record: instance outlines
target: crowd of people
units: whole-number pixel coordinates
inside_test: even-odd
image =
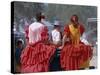
[[[17,45],[16,52],[15,50],[16,66],[16,71],[21,73],[38,72],[58,71],[74,70],[78,70],[85,69],[91,67],[89,66],[90,60],[91,60],[93,55],[93,51],[91,45],[92,44],[86,44],[82,41],[80,39],[83,34],[85,30],[84,25],[79,22],[79,17],[76,15],[72,15],[70,19],[70,22],[64,25],[64,29],[63,32],[61,31],[62,25],[61,26],[60,21],[54,21],[53,28],[54,29],[50,32],[47,24],[45,21],[45,14],[44,16],[41,12],[36,14],[36,21],[35,21],[26,27],[25,31],[26,45],[26,46],[23,50],[22,48],[22,44],[21,40],[18,40]]]

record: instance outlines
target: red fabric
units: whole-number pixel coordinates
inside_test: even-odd
[[[42,31],[41,33],[42,39],[43,40],[47,40],[49,38],[48,35],[48,30],[46,26],[45,26]]]
[[[50,57],[54,54],[55,50],[55,46],[51,45],[47,45],[44,43],[47,39],[48,41],[48,32],[47,27],[43,27],[45,28],[40,32],[42,33],[40,33],[42,37],[41,36],[41,40],[40,40],[34,44],[30,44],[32,45],[28,44],[24,50],[22,51],[21,58],[21,71],[22,73],[35,72],[43,72],[48,71],[48,68]]]
[[[79,46],[77,47],[74,46],[76,45],[72,45],[71,42],[71,41],[67,43],[66,43],[64,47],[61,51],[61,58],[60,56],[61,67],[65,70],[78,70],[79,69],[79,65],[85,61],[89,58],[92,57],[92,50],[90,46],[86,45],[85,46],[82,42],[81,44],[81,40]],[[68,26],[67,25],[64,29],[64,34],[68,36],[70,39],[70,31]],[[84,31],[84,27],[81,25],[80,26],[80,32],[82,35]]]
[[[79,65],[85,61],[92,56],[92,51],[90,46],[82,44],[79,45],[81,46],[75,47],[72,45],[66,45],[61,52],[61,59],[60,57],[61,61],[61,67],[65,69],[66,70],[78,70],[79,69]]]
[[[80,29],[79,27],[80,30],[81,36],[85,30],[85,29],[81,23],[80,25]]]
[[[55,47],[51,45],[47,46],[49,45],[44,45],[44,43],[38,43],[33,46],[29,46],[31,45],[26,46],[26,47],[23,51],[21,55],[21,61],[22,67],[21,65],[22,71],[23,72],[25,73],[26,72],[37,72],[48,71],[48,65],[50,57],[53,55],[55,48],[54,50]]]
[[[65,35],[69,36],[70,32],[69,27],[68,25],[65,25],[64,30],[64,35]]]

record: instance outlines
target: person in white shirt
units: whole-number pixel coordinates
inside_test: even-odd
[[[61,43],[61,36],[60,25],[59,21],[55,21],[54,24],[54,30],[53,28],[52,33],[51,37],[52,35],[52,40],[53,44],[57,45],[58,47]]]
[[[60,52],[61,50],[57,48],[61,45],[61,33],[60,29],[61,27],[59,21],[55,21],[54,24],[54,28],[51,32],[51,36],[53,45],[57,46],[56,47],[55,53],[54,54],[51,58],[50,65],[50,71],[61,71],[60,60]]]
[[[50,44],[49,45],[48,36],[48,31],[47,26],[46,26],[42,23],[41,22],[41,13],[37,13],[36,16],[37,22],[32,23],[29,27],[29,31],[28,35],[29,39],[29,42],[21,53],[21,57],[20,55],[21,61],[20,59],[21,65],[21,73],[25,73],[36,72],[47,72],[49,69],[48,64],[49,66],[49,60],[54,53],[55,51],[55,46]]]

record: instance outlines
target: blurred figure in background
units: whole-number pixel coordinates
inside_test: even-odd
[[[61,70],[60,63],[60,49],[57,48],[60,46],[61,46],[61,41],[62,37],[61,39],[62,36],[61,31],[60,27],[61,28],[60,22],[56,20],[54,23],[54,28],[51,32],[51,36],[52,44],[55,45],[56,49],[55,53],[54,54],[51,58],[50,63],[50,71],[60,71]]]
[[[61,38],[62,36],[61,31],[60,27],[61,28],[60,22],[59,21],[55,21],[54,24],[54,29],[52,30],[52,34],[51,38],[54,45],[59,46],[61,45]]]
[[[23,47],[23,40],[22,39],[18,39],[17,43],[16,43],[15,56],[15,60],[16,66],[15,64],[16,68],[15,66],[16,69],[14,70],[18,73],[20,73],[21,64],[20,61],[20,57]]]

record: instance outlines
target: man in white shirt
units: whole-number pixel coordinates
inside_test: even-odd
[[[51,33],[51,38],[52,36],[51,40],[52,38],[52,43],[56,46],[56,50],[54,54],[51,59],[50,64],[50,71],[61,71],[60,60],[60,52],[61,50],[57,48],[61,45],[61,34],[60,29],[61,27],[59,21],[55,21],[54,24],[54,28]]]
[[[52,31],[52,40],[53,44],[57,45],[58,47],[61,43],[61,34],[60,29],[60,25],[59,21],[55,21],[54,24],[54,29]]]

